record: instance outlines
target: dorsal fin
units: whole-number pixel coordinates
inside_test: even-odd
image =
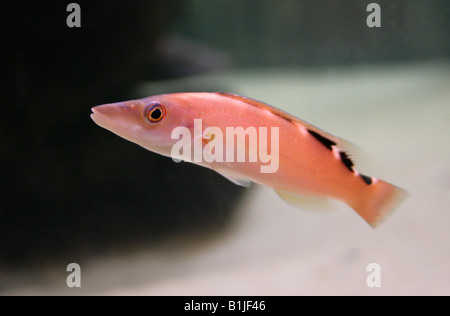
[[[318,128],[313,125],[290,114],[268,104],[255,99],[231,93],[221,92],[215,92],[215,94],[219,95],[243,102],[256,107],[270,111],[276,115],[292,123],[298,124],[307,129],[309,133],[317,139],[320,138],[322,143],[324,143],[328,146],[335,146],[339,151],[344,153],[346,158],[354,160],[355,156],[357,161],[360,156],[364,156],[363,151],[353,144],[341,138],[337,137]]]

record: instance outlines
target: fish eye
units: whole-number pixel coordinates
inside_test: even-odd
[[[152,123],[157,123],[161,121],[165,116],[166,112],[164,106],[163,106],[158,102],[153,102],[148,105],[147,106],[145,110],[145,116],[148,121]]]

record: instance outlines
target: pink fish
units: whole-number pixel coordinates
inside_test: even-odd
[[[157,95],[137,100],[101,105],[93,108],[91,118],[100,126],[153,152],[176,159],[182,159],[215,170],[235,183],[246,186],[253,182],[272,188],[288,203],[305,208],[310,208],[313,203],[331,199],[342,201],[352,208],[371,225],[375,226],[401,202],[407,195],[405,191],[379,179],[361,174],[355,168],[349,153],[349,143],[269,105],[249,98],[233,94],[215,92],[217,93],[180,93]],[[240,141],[237,131],[243,132]],[[186,143],[186,136],[191,138]]]

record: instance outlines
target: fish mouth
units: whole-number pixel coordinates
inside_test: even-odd
[[[98,114],[106,114],[111,113],[114,109],[115,111],[116,105],[114,104],[105,104],[101,105],[98,105],[91,108],[92,113],[91,116]]]
[[[102,115],[100,110],[98,108],[102,106],[94,106],[96,107],[92,107],[91,110],[92,113],[90,115],[91,118],[97,125],[102,126],[104,125],[100,123],[107,117],[104,116],[106,115]],[[103,120],[102,119],[103,116]]]
[[[96,107],[92,107],[91,110],[92,113],[90,115],[91,119],[95,120],[94,119],[95,115],[99,112],[97,111]]]
[[[97,106],[91,108],[92,113],[91,114],[91,118],[97,123],[98,120],[114,120],[120,118],[123,114],[124,107],[122,105],[115,103],[110,104],[97,105]]]
[[[114,104],[109,104],[99,105],[92,108],[91,109],[92,112],[90,116],[93,121],[99,126],[114,133],[115,134],[130,141],[135,142],[137,129],[137,123],[132,111],[122,104],[112,103]]]
[[[117,108],[115,105],[111,104],[105,104],[103,105],[99,105],[91,108],[92,112],[90,116],[93,121],[98,125],[102,127],[107,129],[111,129],[112,126],[117,125]]]

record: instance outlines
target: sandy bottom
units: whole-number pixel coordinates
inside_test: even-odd
[[[255,186],[241,202],[231,227],[222,233],[180,238],[160,245],[92,259],[82,265],[81,289],[67,288],[65,265],[60,271],[48,270],[38,278],[26,276],[9,276],[10,284],[16,278],[21,285],[0,293],[4,295],[18,294],[107,295],[450,295],[450,65],[439,63],[424,64],[343,69],[324,72],[310,72],[274,70],[257,70],[189,79],[189,85],[200,86],[206,82],[228,87],[230,91],[244,94],[270,103],[356,144],[365,151],[360,170],[409,190],[410,196],[387,220],[374,230],[345,205],[339,205],[333,213],[323,213],[300,210],[285,204],[271,189]],[[378,264],[380,287],[369,287],[367,266],[372,263]],[[138,90],[142,93],[167,89],[166,83],[144,85]],[[182,86],[183,80],[170,83],[171,87]]]

